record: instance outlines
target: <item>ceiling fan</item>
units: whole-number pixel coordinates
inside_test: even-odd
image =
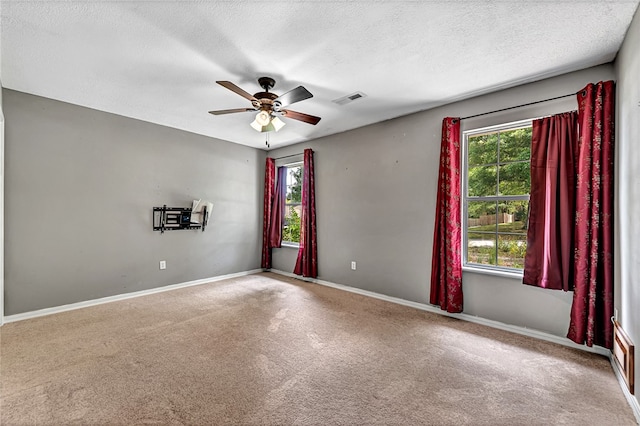
[[[251,125],[256,131],[263,132],[277,131],[282,128],[285,124],[279,117],[289,118],[315,125],[320,121],[319,117],[283,108],[294,103],[313,97],[313,96],[304,86],[299,86],[279,96],[274,93],[268,91],[275,86],[275,79],[268,77],[259,77],[258,82],[264,91],[256,93],[253,95],[245,91],[230,81],[217,81],[215,82],[230,90],[251,101],[252,108],[243,108],[209,111],[210,114],[217,115],[253,111],[259,111]]]

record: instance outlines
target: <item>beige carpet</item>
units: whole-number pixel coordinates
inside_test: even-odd
[[[1,329],[1,424],[36,424],[208,424],[286,425],[293,424],[341,425],[360,424],[514,425],[519,424],[630,425],[636,422],[606,358],[517,335],[272,274],[260,274],[138,298],[5,325]]]

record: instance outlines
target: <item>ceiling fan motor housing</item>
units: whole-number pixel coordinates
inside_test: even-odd
[[[275,106],[279,103],[274,101],[278,96],[272,93],[268,92],[259,92],[253,96],[259,100],[257,102],[253,102],[253,106],[258,109],[269,112],[269,113],[273,111]]]
[[[268,91],[275,86],[275,79],[268,77],[260,77],[258,80],[259,85],[264,89],[264,92],[259,92],[254,94],[254,97],[260,102],[254,103],[254,107],[258,108],[264,111],[271,113],[278,105],[274,100],[278,98],[278,95]]]
[[[270,101],[272,101],[279,97],[278,96],[278,95],[274,93],[268,92],[259,92],[254,94],[254,97],[260,100],[266,99]]]

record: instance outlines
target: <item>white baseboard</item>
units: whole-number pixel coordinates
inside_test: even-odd
[[[69,311],[97,305],[158,293],[193,286],[205,284],[232,278],[249,275],[262,272],[261,268],[252,270],[235,273],[202,279],[175,284],[144,290],[85,301],[54,307],[6,316],[3,319],[3,323],[9,323]]]
[[[272,269],[269,271],[282,275],[358,294],[422,310],[487,326],[555,343],[577,349],[610,357],[610,350],[599,346],[591,347],[583,345],[578,345],[569,339],[533,329],[512,325],[480,317],[462,313],[461,314],[449,313],[436,306],[406,300],[348,286],[334,283],[322,280],[299,276],[288,272]]]
[[[635,396],[631,394],[623,377],[622,373],[619,368],[613,357],[611,355],[610,360],[612,367],[622,389],[626,399],[631,407],[636,419],[636,420],[640,426],[640,404],[638,400]]]

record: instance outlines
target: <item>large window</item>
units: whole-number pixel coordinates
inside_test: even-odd
[[[516,272],[523,269],[526,247],[530,183],[531,121],[464,132],[464,168],[463,191],[464,251],[463,262],[465,266],[510,272]]]
[[[303,167],[302,163],[296,163],[287,165],[286,184],[285,219],[283,227],[283,235],[282,240],[284,243],[299,244],[300,240],[301,216],[301,195],[302,173]]]

